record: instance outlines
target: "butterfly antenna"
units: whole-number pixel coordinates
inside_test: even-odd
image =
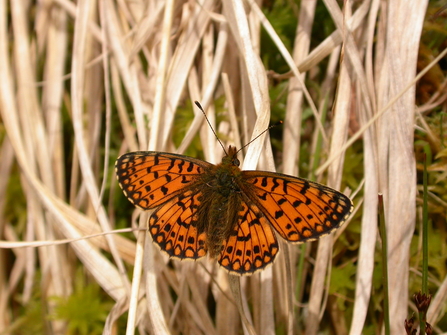
[[[283,121],[280,121],[270,126],[266,129],[263,131],[253,139],[247,143],[236,152],[238,152],[242,150],[250,144],[256,140],[266,132],[270,130],[270,129],[279,125],[283,123]]]
[[[195,105],[200,109],[204,116],[209,126],[213,132],[217,140],[223,149],[223,150],[227,156],[228,155],[226,151],[224,146],[218,137],[218,136],[211,124],[203,108],[199,102],[197,101],[195,101]]]

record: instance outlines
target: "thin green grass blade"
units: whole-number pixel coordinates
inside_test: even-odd
[[[381,237],[382,243],[382,276],[384,292],[384,301],[383,305],[384,317],[385,335],[390,335],[390,326],[389,303],[389,298],[388,275],[387,250],[387,236],[386,231],[384,210],[383,201],[383,195],[379,193],[378,198],[378,215],[379,229]]]

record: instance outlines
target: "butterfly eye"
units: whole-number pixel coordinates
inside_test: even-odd
[[[239,166],[240,165],[240,161],[236,158],[235,159],[234,157],[232,162],[234,166]]]

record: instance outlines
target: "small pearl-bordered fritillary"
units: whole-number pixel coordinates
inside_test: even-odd
[[[171,257],[181,259],[199,259],[209,253],[210,258],[217,258],[218,263],[230,273],[238,275],[249,275],[264,268],[273,262],[279,250],[278,242],[274,231],[287,241],[294,243],[299,243],[316,240],[342,225],[353,209],[352,201],[343,194],[326,186],[304,179],[283,174],[263,171],[242,171],[239,167],[238,152],[235,147],[230,146],[221,163],[217,165],[182,155],[162,152],[144,151],[127,153],[118,158],[116,165],[116,172],[119,183],[127,198],[136,206],[144,210],[155,209],[149,220],[149,231],[155,243]]]

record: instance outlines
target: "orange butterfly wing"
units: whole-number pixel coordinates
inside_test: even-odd
[[[116,172],[119,184],[128,199],[136,206],[144,210],[152,209],[168,201],[177,195],[183,192],[189,187],[193,185],[199,175],[213,165],[204,161],[180,155],[172,154],[161,152],[143,152],[133,152],[127,153],[119,157],[116,162]]]
[[[198,234],[197,225],[197,211],[200,204],[201,193],[194,193],[189,190],[184,193],[180,194],[161,206],[153,212],[149,220],[149,230],[155,243],[171,257],[182,259],[188,258],[191,259],[197,259],[205,256],[207,252],[206,245],[206,233]]]
[[[288,241],[298,243],[316,240],[342,225],[352,211],[353,207],[351,200],[343,194],[333,189],[311,181],[278,173],[259,171],[243,171],[244,179],[253,186],[246,194],[259,208],[282,238]]]
[[[266,218],[254,204],[248,205],[243,201],[242,208],[238,214],[239,218],[238,222],[229,238],[223,242],[223,248],[218,259],[219,264],[231,273],[239,275],[249,275],[264,268],[269,264],[273,262],[275,257],[279,250],[279,246],[276,238],[271,226]]]
[[[127,197],[133,204],[144,210],[157,208],[152,214],[149,220],[149,230],[155,243],[172,257],[182,259],[186,258],[197,259],[206,255],[206,248],[205,244],[206,233],[198,234],[197,227],[197,210],[201,203],[200,196],[195,187],[198,175],[204,173],[212,164],[196,159],[180,155],[157,152],[130,152],[119,157],[116,163],[116,172],[120,186]]]

